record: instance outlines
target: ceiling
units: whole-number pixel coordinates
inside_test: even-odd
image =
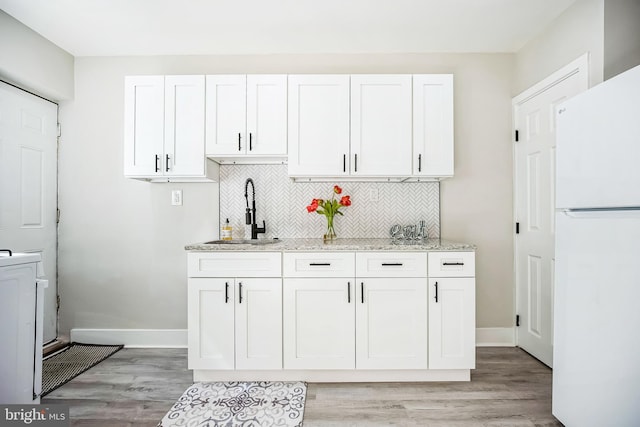
[[[556,17],[577,0],[0,0],[1,9],[75,56],[170,55],[313,53],[411,53],[434,52],[515,52],[540,32]]]

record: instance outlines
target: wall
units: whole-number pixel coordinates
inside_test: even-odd
[[[66,100],[73,98],[73,69],[74,57],[4,12],[0,9],[0,78],[54,101]]]
[[[151,184],[123,178],[122,152],[123,116],[123,79],[125,75],[146,74],[282,73],[453,73],[455,77],[455,177],[440,185],[442,238],[477,244],[477,322],[479,327],[509,327],[513,326],[511,108],[513,54],[406,54],[402,55],[291,55],[117,58],[77,58],[75,64],[75,100],[61,104],[61,120],[64,128],[60,151],[60,252],[61,332],[68,332],[72,328],[186,329],[186,265],[183,245],[208,238],[218,231],[218,184]],[[184,206],[170,206],[170,190],[181,187],[184,192]]]
[[[425,230],[430,238],[440,237],[439,184],[435,182],[397,183],[369,182],[325,182],[321,183],[293,182],[288,177],[286,165],[221,165],[220,182],[220,220],[222,224],[227,217],[233,227],[235,238],[251,238],[250,233],[245,228],[245,217],[246,201],[244,197],[245,180],[252,177],[256,188],[256,202],[257,220],[260,225],[263,219],[267,223],[266,238],[319,238],[326,232],[327,222],[325,217],[317,213],[309,214],[305,208],[313,198],[331,199],[334,183],[343,189],[342,195],[349,195],[353,205],[340,209],[344,216],[336,215],[334,222],[336,234],[343,238],[388,238],[391,226],[395,224],[406,225],[417,225],[421,220],[425,221]],[[370,201],[370,191],[376,191],[378,201]],[[252,193],[249,186],[249,201],[251,206]]]
[[[515,67],[515,82],[513,96],[520,93],[582,55],[585,51],[590,53],[589,75],[590,87],[603,81],[604,45],[604,0],[579,0],[566,10],[546,28],[541,30],[540,35],[530,41],[516,54]]]
[[[604,7],[604,80],[608,79],[635,66],[640,65],[640,0],[605,0]]]

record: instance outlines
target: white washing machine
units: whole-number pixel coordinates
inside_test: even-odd
[[[8,250],[0,250],[0,342],[2,346],[0,353],[0,404],[39,404],[42,387],[43,308],[44,289],[49,283],[41,277],[43,273],[40,254],[24,254],[12,253]]]

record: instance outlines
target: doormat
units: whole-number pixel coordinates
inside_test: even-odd
[[[215,382],[211,383],[197,383],[188,388],[159,423],[157,427],[194,426],[210,427],[227,426],[259,427],[268,426],[283,426],[298,427],[302,425],[306,393],[306,384],[302,382]]]
[[[50,356],[43,360],[42,378],[42,391],[41,398],[112,355],[124,347],[123,345],[98,345],[75,343],[71,343],[68,347]]]

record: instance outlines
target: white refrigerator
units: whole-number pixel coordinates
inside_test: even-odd
[[[559,106],[557,114],[556,211],[556,242],[554,306],[554,334],[552,412],[566,427],[640,426],[640,67],[636,67],[586,91]]]

